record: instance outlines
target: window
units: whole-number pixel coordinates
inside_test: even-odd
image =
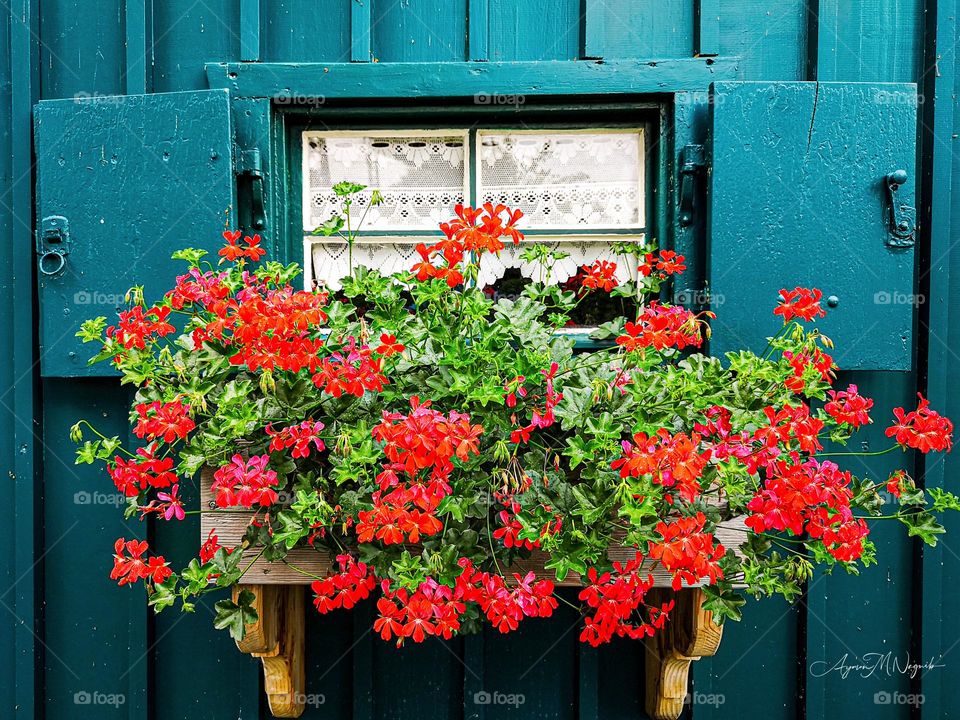
[[[416,243],[435,241],[439,223],[450,218],[457,203],[475,205],[489,201],[524,210],[521,226],[527,237],[519,247],[509,245],[499,256],[485,255],[481,261],[479,283],[492,288],[508,276],[543,280],[543,269],[522,259],[523,246],[538,242],[569,255],[552,266],[549,282],[566,283],[576,276],[581,266],[599,258],[617,261],[619,281],[630,280],[636,261],[617,256],[614,242],[643,243],[646,210],[644,129],[640,128],[576,129],[512,129],[491,128],[475,130],[303,131],[303,220],[306,282],[336,290],[352,264],[378,269],[385,274],[411,268],[417,262]],[[332,188],[344,180],[369,187],[352,211],[354,225],[362,219],[361,231],[351,254],[341,237],[318,237],[310,233],[342,208]],[[373,190],[380,190],[384,202],[374,207],[368,203]]]

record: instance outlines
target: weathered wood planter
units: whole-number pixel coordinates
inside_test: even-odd
[[[312,579],[283,563],[271,563],[258,558],[252,565],[234,592],[235,599],[241,589],[251,591],[255,597],[254,606],[260,616],[257,622],[247,626],[245,638],[237,643],[239,650],[261,659],[264,668],[265,690],[274,717],[298,717],[304,712],[306,697],[304,653],[305,649],[305,587]],[[657,720],[676,720],[682,712],[687,691],[690,664],[701,657],[714,655],[721,641],[722,628],[713,621],[712,614],[703,608],[705,593],[698,587],[687,587],[675,592],[671,587],[671,575],[651,564],[656,587],[651,591],[651,602],[659,603],[675,599],[675,607],[665,628],[646,641],[646,712]],[[207,511],[201,515],[201,536],[204,540],[215,527],[221,545],[230,546],[240,543],[252,513],[244,510],[216,510],[211,491],[212,471],[206,470],[202,473],[201,502]],[[324,554],[308,548],[290,551],[289,563],[321,578],[334,569],[334,562]],[[738,547],[743,540],[745,527],[741,518],[722,523],[715,535],[726,547]],[[522,574],[532,571],[539,578],[555,579],[553,573],[544,569],[544,556],[535,552],[530,558],[513,566],[510,571]],[[612,545],[608,554],[611,560],[627,561],[634,554],[627,548]],[[580,587],[580,577],[572,572],[565,580],[556,584],[562,587]]]

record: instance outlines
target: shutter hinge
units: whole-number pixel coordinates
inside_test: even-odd
[[[706,158],[704,146],[699,144],[689,144],[681,148],[679,174],[679,209],[678,222],[681,227],[687,227],[693,224],[695,213],[698,178],[706,168]]]
[[[255,230],[263,230],[266,226],[265,203],[265,181],[261,153],[259,147],[240,151],[237,158],[238,198],[241,202],[241,215],[240,222],[241,226],[248,226]]]
[[[886,243],[889,248],[908,248],[915,246],[915,223],[912,216],[914,208],[897,202],[896,194],[898,189],[909,179],[906,170],[897,170],[887,175],[884,179],[884,190],[888,213],[887,225],[888,235]]]

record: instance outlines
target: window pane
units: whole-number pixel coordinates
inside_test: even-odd
[[[379,190],[384,198],[383,204],[369,208],[362,230],[436,230],[439,223],[452,217],[454,205],[465,202],[466,133],[452,132],[431,133],[420,131],[407,134],[397,133],[341,134],[304,132],[304,183],[303,214],[304,230],[309,232],[336,213],[341,213],[342,206],[332,189],[335,184],[346,181],[366,185],[369,190],[356,198],[352,213],[355,224],[367,208],[371,190]]]
[[[479,132],[478,174],[481,199],[522,209],[526,216],[522,224],[525,229],[637,229],[643,227],[643,144],[641,130],[595,132]]]

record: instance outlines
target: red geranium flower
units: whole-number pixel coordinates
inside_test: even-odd
[[[828,391],[829,400],[824,407],[825,411],[839,423],[847,424],[855,428],[872,422],[869,416],[869,411],[873,406],[873,400],[859,395],[857,386],[851,384],[846,391]]]
[[[797,287],[793,290],[781,289],[780,294],[782,301],[774,311],[774,315],[782,315],[785,324],[796,318],[806,321],[810,321],[819,316],[826,316],[819,303],[822,297],[822,291],[818,289],[812,289]]]
[[[885,431],[886,436],[896,438],[896,442],[902,446],[916,449],[923,453],[934,451],[949,451],[952,447],[952,436],[953,424],[949,419],[930,409],[928,401],[918,393],[919,403],[917,409],[908,413],[902,408],[894,408],[894,414],[897,422]]]

